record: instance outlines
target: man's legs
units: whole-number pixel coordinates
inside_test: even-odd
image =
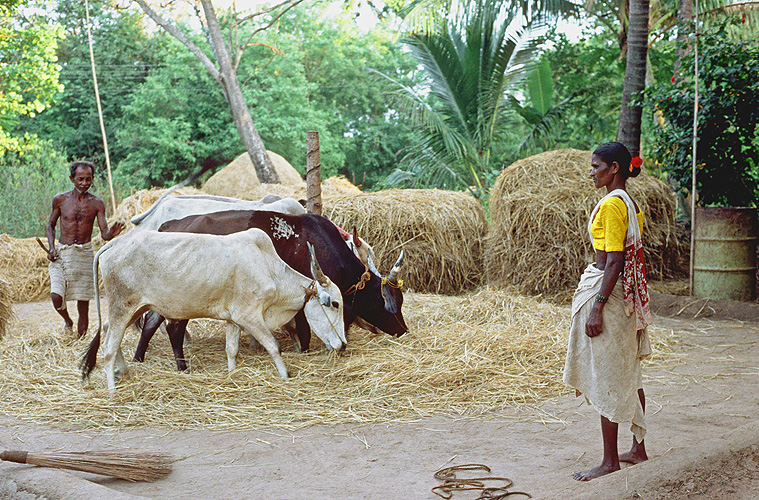
[[[648,459],[643,440],[639,444],[633,435],[633,441],[631,450],[619,456],[619,461],[635,464],[640,463]],[[645,412],[645,397],[643,389],[641,387],[638,391],[639,398],[644,412]]]
[[[573,478],[577,480],[584,481],[590,480],[610,473],[620,469],[617,444],[618,424],[609,420],[605,417],[601,416],[601,425],[604,453],[603,459],[601,465],[589,470],[574,473]]]
[[[79,315],[78,320],[78,338],[80,338],[86,334],[88,327],[88,321],[89,301],[83,301],[81,300],[77,302],[77,306]]]
[[[68,313],[67,309],[62,296],[56,293],[51,293],[51,299],[55,309],[58,314],[64,319],[65,325],[68,329],[73,327],[73,321],[70,317]]]

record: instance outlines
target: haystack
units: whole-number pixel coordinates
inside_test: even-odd
[[[254,190],[260,183],[253,165],[247,152],[238,156],[228,165],[211,176],[204,184],[202,188],[204,192],[218,196],[239,197],[239,193]],[[279,176],[279,185],[297,188],[302,187],[305,191],[305,183],[300,174],[282,156],[269,151],[268,153],[275,170]]]
[[[518,161],[502,171],[491,191],[490,206],[490,231],[485,244],[485,266],[489,283],[500,286],[514,286],[522,293],[542,295],[563,300],[570,296],[583,270],[593,257],[587,226],[592,209],[606,191],[595,189],[589,177],[592,152],[566,149],[546,152]],[[645,216],[643,231],[648,277],[654,280],[683,274],[679,258],[682,251],[677,239],[675,220],[675,198],[669,186],[643,171],[640,176],[627,181],[628,192],[641,208]]]
[[[388,273],[398,256],[401,249],[405,249],[405,260],[400,275],[406,287],[414,290],[442,294],[457,294],[474,288],[480,284],[483,271],[482,258],[482,241],[487,231],[487,226],[482,206],[472,197],[463,193],[437,190],[401,190],[395,189],[371,193],[348,194],[341,197],[325,197],[323,213],[338,225],[349,231],[356,225],[360,236],[373,246],[378,260],[377,267],[382,273]]]
[[[17,239],[5,234],[0,234],[0,275],[7,283],[7,295],[12,303],[26,302],[43,300],[49,296],[50,290],[50,282],[47,268],[49,262],[44,251],[40,247],[34,238]]]
[[[13,312],[11,294],[10,283],[1,278],[0,279],[0,341],[6,333],[9,322],[14,316]]]

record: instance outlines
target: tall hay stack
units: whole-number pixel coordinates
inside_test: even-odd
[[[569,149],[546,152],[518,161],[502,171],[492,189],[490,201],[490,232],[485,243],[485,266],[490,285],[515,287],[522,293],[565,299],[570,296],[587,264],[592,261],[593,252],[587,229],[588,220],[596,203],[607,191],[595,189],[589,176],[592,152]],[[639,177],[628,180],[627,189],[631,196],[639,205],[645,216],[643,233],[648,278],[657,279],[682,275],[680,254],[682,250],[677,240],[675,218],[675,198],[669,186],[643,171]]]
[[[13,303],[11,296],[11,290],[10,283],[2,278],[0,278],[0,341],[5,334],[10,321],[14,316],[12,307]]]
[[[203,185],[203,191],[213,195],[239,198],[241,192],[257,191],[261,184],[258,178],[254,167],[247,152],[245,152],[233,160],[230,164],[213,174]],[[281,156],[271,151],[267,151],[280,180],[279,185],[296,189],[302,186],[305,193],[305,182],[297,171]]]
[[[324,215],[349,232],[355,224],[361,237],[372,245],[377,257],[377,268],[384,273],[388,273],[401,249],[405,249],[405,259],[400,276],[406,286],[414,291],[442,294],[456,294],[473,289],[480,284],[483,271],[482,260],[482,241],[488,229],[483,209],[473,197],[462,193],[430,189],[394,189],[379,192],[350,194],[324,199]]]
[[[39,246],[34,238],[18,239],[5,234],[0,234],[0,275],[8,284],[8,296],[13,303],[36,301],[43,300],[49,296],[50,282],[47,268],[49,262],[44,251]]]

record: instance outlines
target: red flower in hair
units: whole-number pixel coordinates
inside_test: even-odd
[[[643,161],[639,156],[635,157],[631,159],[630,168],[631,173],[633,169],[634,168],[641,168]]]

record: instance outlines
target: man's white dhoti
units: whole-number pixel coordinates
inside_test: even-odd
[[[85,301],[94,300],[94,277],[93,268],[94,256],[91,242],[83,244],[73,244],[69,245],[57,244],[59,258],[48,265],[51,282],[51,292],[59,295],[64,298],[64,303],[69,300]]]

